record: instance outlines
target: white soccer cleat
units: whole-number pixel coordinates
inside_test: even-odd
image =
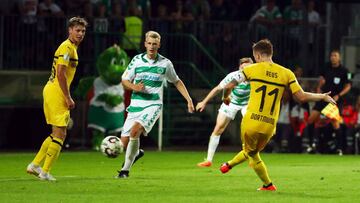
[[[28,174],[32,174],[33,175],[38,176],[42,171],[41,167],[32,163],[30,163],[27,167],[26,171]]]
[[[38,175],[38,176],[40,180],[51,181],[56,181],[56,180],[50,173],[42,172]]]

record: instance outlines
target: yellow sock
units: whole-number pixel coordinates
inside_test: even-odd
[[[49,145],[48,149],[46,153],[46,158],[43,167],[43,171],[48,172],[51,168],[54,162],[58,157],[62,147],[63,143],[63,142],[61,139],[54,137],[52,141]]]
[[[244,150],[243,150],[239,152],[232,160],[228,161],[228,164],[232,167],[237,165],[247,160],[248,158],[248,156]]]
[[[32,162],[32,163],[36,165],[40,165],[44,159],[46,155],[46,153],[48,149],[48,147],[52,140],[52,136],[51,135],[47,137],[43,142],[40,149],[39,150],[34,159]]]
[[[267,185],[271,183],[271,181],[269,177],[265,163],[261,160],[259,153],[256,153],[253,157],[249,157],[250,161],[250,164],[253,168],[256,173],[261,180],[263,181],[264,185]]]

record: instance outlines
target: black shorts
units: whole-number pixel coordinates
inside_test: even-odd
[[[317,101],[319,102],[316,102],[313,108],[313,110],[315,110],[321,112],[328,104],[328,102],[321,101]],[[341,99],[337,101],[337,105],[339,109],[340,113],[342,109],[342,107],[343,99],[342,101]]]
[[[317,101],[319,102],[316,102],[313,108],[313,110],[315,110],[321,112],[323,108],[324,109],[326,106],[327,104],[328,106],[328,102],[321,101]]]

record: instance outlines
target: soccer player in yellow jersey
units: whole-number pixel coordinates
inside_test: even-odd
[[[233,167],[247,160],[263,183],[263,186],[257,190],[268,190],[275,191],[276,189],[269,177],[265,164],[261,159],[259,154],[264,148],[275,132],[278,118],[281,100],[285,88],[289,88],[296,100],[300,102],[315,101],[321,101],[337,103],[329,96],[330,92],[322,94],[309,93],[303,91],[296,78],[292,72],[282,66],[277,64],[272,61],[273,47],[269,40],[263,39],[253,45],[253,54],[254,58],[257,63],[248,66],[243,69],[234,80],[225,87],[231,89],[239,83],[246,80],[250,82],[250,95],[247,112],[242,120],[241,127],[241,138],[243,146],[242,150],[231,160],[221,165],[220,169],[222,173],[227,173]]]
[[[87,25],[87,21],[85,19],[78,17],[72,17],[68,23],[68,37],[58,48],[55,53],[50,78],[43,90],[43,108],[47,124],[52,125],[52,132],[43,142],[40,149],[32,162],[27,167],[27,173],[38,176],[40,180],[54,181],[56,180],[49,172],[54,162],[59,155],[64,141],[66,137],[66,129],[70,119],[70,109],[75,108],[75,103],[72,98],[69,89],[75,74],[78,61],[77,48],[83,39],[84,38]]]

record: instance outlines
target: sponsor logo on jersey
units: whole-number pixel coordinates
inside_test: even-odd
[[[69,53],[65,53],[63,57],[65,61],[69,61],[70,60],[70,56]]]

